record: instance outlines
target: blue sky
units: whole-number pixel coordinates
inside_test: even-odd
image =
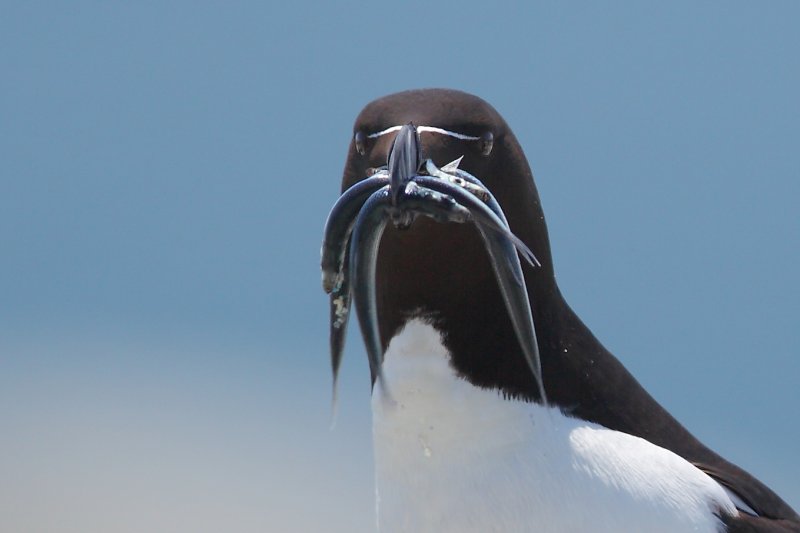
[[[797,2],[745,2],[509,3],[464,2],[447,7],[425,3],[210,3],[9,3],[0,22],[0,530],[35,531],[368,531],[374,523],[367,363],[355,327],[351,333],[344,366],[337,428],[329,432],[330,384],[326,334],[327,300],[320,287],[318,261],[322,224],[336,196],[354,117],[367,101],[401,89],[440,86],[472,91],[492,103],[513,127],[533,167],[549,226],[559,284],[570,303],[594,332],[663,404],[707,444],[775,488],[795,508],[800,507],[796,443],[800,441],[799,345],[800,198],[800,41]]]

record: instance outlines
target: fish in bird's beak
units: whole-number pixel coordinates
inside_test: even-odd
[[[527,246],[511,232],[502,209],[489,191],[478,178],[458,168],[459,159],[439,168],[429,159],[424,161],[416,126],[410,123],[400,127],[389,152],[387,164],[345,190],[333,207],[326,222],[321,254],[322,280],[324,290],[330,294],[330,347],[335,389],[352,299],[355,306],[368,356],[372,378],[381,381],[382,390],[387,391],[381,368],[383,355],[379,336],[376,291],[376,265],[381,237],[388,222],[401,229],[408,228],[420,215],[442,223],[473,223],[479,231],[516,334],[543,399],[546,404],[538,348],[531,310],[519,255],[534,266],[539,264]]]

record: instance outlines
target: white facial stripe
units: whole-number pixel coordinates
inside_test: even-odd
[[[427,132],[444,134],[461,140],[479,140],[481,137],[465,135],[460,133],[454,132],[431,126],[421,126],[416,129],[421,133]]]
[[[393,126],[382,131],[375,133],[370,134],[369,133],[368,138],[376,138],[392,132],[398,131],[403,127],[401,126]]]
[[[462,140],[470,140],[474,141],[480,139],[480,137],[466,135],[456,132],[449,131],[444,129],[432,126],[418,126],[416,130],[420,133],[424,133],[426,132],[443,134]],[[398,131],[403,127],[399,125],[397,126],[393,126],[382,131],[367,135],[369,139],[377,138],[386,134]]]

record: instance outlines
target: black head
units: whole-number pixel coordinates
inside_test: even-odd
[[[410,316],[420,313],[432,319],[445,334],[445,341],[454,356],[453,364],[462,375],[477,385],[500,388],[511,394],[536,397],[534,380],[528,370],[507,315],[486,251],[476,229],[470,224],[439,224],[421,216],[409,229],[387,228],[380,245],[377,270],[377,293],[381,339],[385,348],[391,338]],[[431,158],[438,167],[463,156],[459,167],[477,177],[491,190],[507,216],[511,230],[529,246],[541,263],[542,267],[525,266],[525,275],[539,335],[538,305],[559,296],[554,277],[545,221],[529,165],[512,131],[494,108],[480,98],[458,91],[438,89],[408,91],[386,96],[367,105],[356,120],[342,183],[343,191],[371,174],[372,169],[385,165],[394,139],[401,126],[412,122],[418,129],[422,158]]]

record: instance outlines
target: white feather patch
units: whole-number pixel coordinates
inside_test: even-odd
[[[378,521],[381,533],[398,532],[615,532],[713,532],[723,530],[717,513],[736,514],[734,504],[719,484],[679,456],[648,441],[566,416],[559,410],[525,402],[506,400],[496,391],[477,388],[454,374],[438,331],[420,320],[412,320],[389,344],[382,370],[394,397],[389,401],[376,389],[372,399]]]

